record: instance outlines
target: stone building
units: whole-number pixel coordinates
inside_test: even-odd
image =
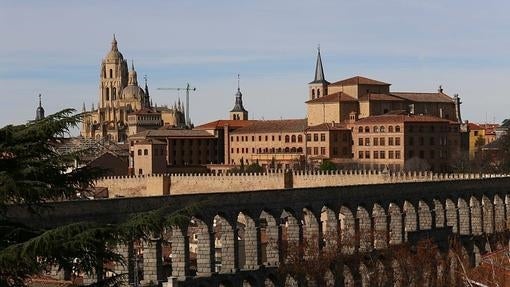
[[[383,115],[367,117],[354,122],[352,126],[353,140],[353,160],[357,163],[359,168],[366,169],[375,169],[396,171],[405,170],[411,171],[420,170],[447,171],[451,162],[460,157],[460,135],[458,123],[432,116],[405,114],[407,115]]]
[[[81,135],[86,138],[107,139],[117,142],[123,142],[127,140],[128,135],[167,124],[174,126],[182,126],[183,122],[182,109],[175,108],[171,110],[167,109],[157,109],[153,107],[150,99],[147,81],[145,81],[145,90],[138,85],[137,73],[132,62],[129,72],[127,62],[118,48],[115,35],[111,45],[111,49],[103,60],[100,69],[99,102],[96,110],[93,105],[91,111],[86,111],[85,106],[82,108],[85,115],[82,126]]]
[[[424,92],[394,92],[390,90],[391,84],[363,77],[357,76],[331,83],[325,80],[320,52],[317,55],[315,78],[309,85],[309,94],[307,104],[307,113],[308,125],[312,126],[324,123],[341,123],[349,120],[349,114],[353,112],[357,114],[359,118],[385,114],[394,111],[407,111],[413,114],[421,114],[434,116],[448,120],[460,121],[460,99],[457,94],[452,98],[445,94],[441,86],[436,93]]]

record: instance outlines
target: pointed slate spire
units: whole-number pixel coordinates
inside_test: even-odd
[[[237,92],[235,95],[235,103],[234,108],[230,111],[233,112],[246,112],[245,108],[243,106],[242,98],[242,94],[240,90],[240,76],[238,73],[238,85]]]
[[[320,51],[320,46],[319,46],[317,51],[318,51],[317,55],[317,59],[316,64],[314,81],[313,81],[309,84],[318,83],[330,83],[325,80],[325,78],[323,68]]]
[[[39,105],[36,110],[36,116],[35,120],[40,120],[44,118],[45,117],[44,113],[45,113],[43,106],[42,108],[41,94],[38,95],[39,99]]]

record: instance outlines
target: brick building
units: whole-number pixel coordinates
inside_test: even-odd
[[[386,169],[394,171],[407,170],[423,170],[446,171],[450,162],[460,155],[460,139],[459,124],[448,120],[432,116],[418,115],[380,115],[361,119],[353,123],[353,158],[359,168],[368,169]]]

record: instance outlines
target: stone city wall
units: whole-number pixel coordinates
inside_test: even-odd
[[[126,197],[172,195],[191,194],[216,193],[244,192],[258,190],[281,190],[291,188],[303,188],[376,184],[385,184],[409,182],[421,182],[463,180],[486,178],[506,177],[510,175],[484,174],[438,174],[427,172],[397,173],[393,174],[376,171],[343,171],[323,172],[279,172],[259,174],[229,174],[225,175],[199,174],[175,174],[107,177],[100,179],[96,182],[96,187],[104,187],[108,188],[109,197]]]

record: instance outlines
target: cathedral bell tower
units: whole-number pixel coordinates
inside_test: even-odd
[[[314,81],[310,82],[309,85],[309,100],[312,100],[327,95],[329,82],[325,80],[325,78],[323,68],[320,51],[320,47],[318,47],[318,51],[316,65]]]
[[[111,46],[111,49],[102,62],[101,67],[100,96],[99,108],[114,107],[116,103],[116,101],[120,99],[120,95],[124,87],[126,87],[128,83],[128,68],[127,63],[123,56],[119,51],[117,45],[117,41],[114,34]]]
[[[230,112],[230,119],[233,120],[248,120],[248,112],[243,106],[242,98],[242,94],[240,90],[239,79],[239,74],[238,77],[238,86],[237,91],[235,95],[235,103],[234,107]]]

